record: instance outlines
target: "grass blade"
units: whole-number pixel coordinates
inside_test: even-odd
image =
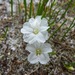
[[[42,15],[44,10],[45,10],[45,7],[48,1],[49,0],[43,0],[41,3],[41,0],[40,0],[39,7],[38,5],[39,9],[38,7],[37,15]]]
[[[54,31],[53,34],[52,33],[49,39],[52,38],[55,34],[55,32],[56,34],[58,30],[64,25],[67,20],[65,20],[61,25],[61,26]]]
[[[26,0],[24,0],[24,4],[25,12],[25,22],[27,19],[27,5]]]
[[[20,4],[19,0],[18,1],[18,7],[19,15],[21,12]]]
[[[70,6],[72,2],[72,0],[68,3],[68,5],[66,9],[62,15],[61,16],[59,20],[58,21],[58,22],[64,17]]]
[[[37,14],[38,15],[39,14],[39,10],[41,5],[41,0],[40,0],[38,5]]]
[[[74,20],[75,22],[75,18],[74,18],[69,27],[66,31],[62,37],[62,41],[64,37],[65,38],[67,33],[75,26]],[[73,25],[73,23],[74,23],[74,24]]]
[[[13,16],[13,0],[11,0],[11,16]]]
[[[31,18],[32,10],[33,4],[33,0],[31,0],[30,4],[30,8],[29,11],[30,9],[29,14],[29,18]]]

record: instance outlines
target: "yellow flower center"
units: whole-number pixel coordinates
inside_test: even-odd
[[[33,30],[34,35],[35,34],[38,34],[39,32],[39,30],[37,28]]]
[[[37,49],[36,52],[37,57],[38,56],[42,54],[42,53],[41,49]]]

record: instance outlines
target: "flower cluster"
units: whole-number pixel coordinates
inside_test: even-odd
[[[28,61],[32,64],[40,62],[42,64],[46,64],[49,60],[49,58],[48,53],[52,51],[50,44],[46,43],[45,44],[46,40],[48,40],[49,37],[48,32],[49,31],[47,31],[49,27],[48,24],[47,19],[43,18],[40,17],[42,16],[36,16],[34,20],[34,18],[29,19],[29,21],[24,23],[22,30],[21,28],[21,33],[23,33],[23,37],[24,41],[28,43],[26,49],[26,51],[27,49],[30,53],[28,57]]]

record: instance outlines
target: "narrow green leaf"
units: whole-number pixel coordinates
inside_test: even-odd
[[[56,51],[53,51],[47,54],[51,55],[56,55],[57,54]]]
[[[11,0],[11,16],[13,16],[13,0]]]
[[[27,5],[26,0],[24,0],[24,4],[25,12],[25,22],[27,19]]]
[[[21,12],[20,4],[19,0],[18,1],[18,5],[19,15]]]
[[[37,7],[39,7],[38,10],[39,8],[37,15],[42,15],[45,9],[46,3],[47,5],[48,0],[44,0],[40,3],[38,4],[41,4]]]
[[[62,15],[61,16],[59,20],[58,21],[58,22],[64,17],[70,6],[72,2],[72,0],[68,3],[68,5],[66,9]]]
[[[41,0],[40,0],[38,5],[37,14],[38,15],[39,14],[39,10],[41,5]]]
[[[75,18],[74,18],[69,27],[66,31],[62,37],[62,40],[65,36],[66,38],[66,34],[75,26],[74,20],[75,22]],[[74,23],[74,24],[73,25],[73,23]]]
[[[55,34],[55,32],[56,34],[58,30],[64,25],[67,20],[65,20],[61,25],[61,26],[56,29],[53,33],[53,35],[52,33],[49,39],[53,37]]]
[[[52,9],[55,5],[55,0],[51,3],[50,9],[51,7]]]
[[[29,14],[29,18],[31,18],[32,11],[33,1],[34,0],[31,0],[30,5],[30,7],[29,11],[30,9]]]
[[[66,63],[68,64],[63,63],[64,67],[67,69],[72,71],[75,70],[73,66],[72,67],[71,63]]]

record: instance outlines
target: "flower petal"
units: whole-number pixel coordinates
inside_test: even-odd
[[[40,25],[41,21],[41,16],[36,16],[35,21],[36,19],[37,25]]]
[[[21,28],[21,33],[24,33],[22,34],[33,32],[33,29],[31,28],[29,23],[27,22],[25,23],[24,24],[22,30]]]
[[[43,53],[47,53],[52,52],[52,48],[51,48],[50,44],[46,43],[45,44],[41,44],[43,45],[42,50]]]
[[[36,40],[36,38],[35,40],[36,35],[32,33],[31,35],[30,33],[28,40],[29,38],[29,42],[27,43],[32,44],[37,41]]]
[[[32,29],[30,28],[25,28],[27,29],[23,28],[21,29],[21,33],[25,34],[29,33],[28,34],[32,32]]]
[[[45,40],[48,40],[49,36],[47,31],[45,31],[41,33],[44,35]]]
[[[32,64],[38,63],[38,58],[34,53],[30,53],[32,54],[29,54],[28,59],[28,61]]]
[[[48,26],[47,18],[46,20],[44,17],[41,21],[41,26]]]
[[[46,30],[50,27],[46,26],[41,26],[40,28],[40,32],[44,31],[48,31]]]
[[[36,42],[36,39],[34,38],[28,42],[30,43],[28,44],[32,44]]]
[[[35,19],[33,18],[30,19],[29,22],[31,26],[33,29],[38,28],[39,29],[41,21],[41,16],[37,16]]]
[[[30,24],[29,22],[25,22],[23,25],[23,28],[27,26],[28,26],[29,28]]]
[[[34,46],[30,44],[27,44],[26,49],[27,50],[32,53],[35,53],[35,49],[36,50]]]
[[[43,43],[37,43],[39,42],[35,43],[34,42],[34,47],[37,49],[41,48],[41,44]]]
[[[39,62],[42,64],[47,64],[47,61],[48,63],[50,59],[48,55],[49,54],[41,54],[39,57]]]
[[[24,34],[23,38],[25,42],[27,42],[31,44],[32,43],[34,42],[31,42],[34,38],[36,36],[32,33],[27,35]],[[34,41],[35,41],[36,40],[34,40]]]
[[[29,20],[29,21],[31,28],[35,29],[37,27],[37,23],[36,19],[32,18]]]
[[[36,35],[36,39],[38,42],[38,43],[42,42],[40,43],[44,43],[46,40],[43,34],[39,32],[37,36]]]
[[[30,18],[32,19],[29,19],[29,23],[32,25],[35,19],[34,18]]]

